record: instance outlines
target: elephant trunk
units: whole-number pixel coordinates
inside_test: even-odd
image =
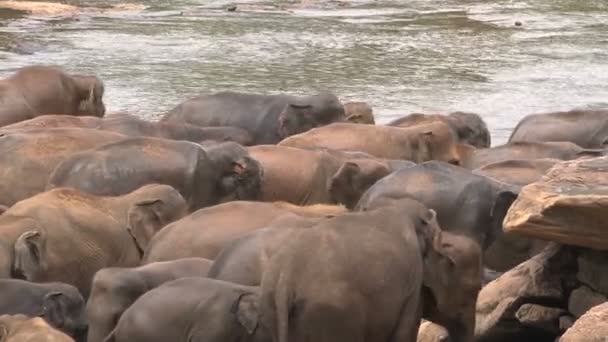
[[[0,279],[12,278],[12,256],[9,248],[2,242],[0,242]]]
[[[449,333],[450,341],[455,342],[469,342],[473,341],[474,329],[474,324],[469,324],[465,321],[469,320],[453,320],[455,321],[450,321],[444,325],[444,326]]]
[[[442,326],[448,331],[451,342],[471,342],[474,340],[475,323],[475,307],[476,297],[469,303],[455,307],[451,307],[450,310],[441,310],[437,307],[437,303],[429,288],[423,287],[422,293],[423,303],[423,318],[433,322]]]

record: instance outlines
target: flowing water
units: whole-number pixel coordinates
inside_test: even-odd
[[[343,100],[363,100],[372,105],[380,123],[413,112],[471,111],[481,114],[489,124],[495,144],[504,142],[519,119],[529,113],[577,108],[608,107],[608,1],[604,0],[408,0],[302,1],[239,2],[235,12],[225,11],[231,1],[155,0],[133,3],[90,0],[79,2],[80,10],[67,14],[20,16],[0,11],[0,76],[7,75],[19,67],[34,63],[61,64],[71,71],[98,73],[106,84],[106,103],[109,111],[128,111],[153,120],[183,100],[203,92],[226,90],[262,93],[288,92],[302,94],[324,89],[333,91]]]

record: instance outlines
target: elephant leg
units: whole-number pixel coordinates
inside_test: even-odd
[[[421,319],[422,319],[422,305],[421,296],[418,292],[412,295],[405,301],[401,310],[400,317],[396,327],[391,337],[390,342],[416,341]]]

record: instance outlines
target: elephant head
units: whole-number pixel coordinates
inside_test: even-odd
[[[418,154],[414,160],[419,163],[425,161],[436,160],[443,161],[455,165],[461,165],[461,158],[458,147],[456,134],[448,125],[442,122],[435,122],[421,126],[420,127],[421,130],[414,142],[416,145]]]
[[[263,169],[260,163],[249,155],[248,151],[239,144],[232,142],[223,143],[208,146],[204,149],[213,162],[219,173],[219,178],[218,187],[220,202],[224,202],[232,200],[254,200],[258,199],[261,193],[261,189],[263,173]]]
[[[257,342],[270,341],[270,335],[267,329],[260,323],[260,312],[259,303],[260,299],[259,290],[256,289],[251,292],[247,292],[240,294],[232,306],[230,312],[232,316],[232,322],[234,322],[238,325],[234,329],[230,329],[231,333],[241,335],[237,338],[233,338],[229,340],[242,341],[248,341]]]
[[[84,311],[84,299],[77,289],[66,285],[64,289],[48,293],[44,296],[40,316],[55,328],[60,330],[80,340],[86,335],[87,327],[87,323]]]
[[[481,287],[481,250],[476,242],[468,238],[428,226],[424,232],[420,234],[423,257],[423,288],[422,292],[423,312],[423,317],[444,327],[448,330],[452,341],[472,341],[475,327],[475,306],[478,294]]]
[[[127,229],[142,254],[154,234],[166,225],[186,215],[187,211],[187,206],[185,201],[178,191],[167,185],[152,184],[144,186],[126,196],[131,199],[127,213]]]
[[[345,114],[344,107],[336,96],[330,93],[322,93],[317,95],[299,98],[291,100],[283,109],[279,116],[279,127],[278,134],[283,139],[293,135],[305,132],[313,128],[328,124],[345,120]]]
[[[77,115],[103,117],[105,114],[105,106],[103,102],[104,88],[103,82],[95,76],[86,76],[77,75],[73,76],[77,89],[79,102],[78,107]]]
[[[448,116],[448,120],[455,129],[458,135],[459,141],[473,146],[479,148],[489,148],[491,144],[491,136],[486,124],[480,116],[474,113],[460,112],[453,112]]]
[[[361,124],[375,124],[375,121],[372,107],[368,104],[364,102],[349,102],[344,104],[345,114],[346,118],[344,119],[349,122]]]
[[[354,162],[345,162],[331,178],[328,189],[333,201],[343,204],[350,209],[354,208],[360,198],[367,189],[373,185],[376,181],[390,173],[389,167],[380,162],[372,160],[362,160]]]
[[[263,170],[258,161],[248,156],[243,157],[233,161],[225,168],[220,183],[220,191],[223,202],[230,200],[255,200],[259,198],[261,191],[261,187],[263,174]]]

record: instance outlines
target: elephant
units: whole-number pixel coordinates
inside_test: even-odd
[[[228,342],[271,342],[267,329],[260,323],[259,302],[259,288],[243,286],[207,278],[182,278],[164,284],[144,294],[122,315],[115,329],[104,342]]]
[[[184,277],[202,277],[206,276],[212,262],[206,259],[198,258],[188,258],[172,261],[154,263],[135,268],[121,268],[117,267],[105,268],[97,272],[93,279],[91,293],[86,308],[86,315],[89,321],[88,342],[102,342],[111,332],[115,327],[122,314],[140,297],[147,292],[167,282]]]
[[[454,112],[447,115],[414,113],[404,117],[391,121],[386,125],[400,127],[410,127],[433,122],[443,122],[449,125],[456,133],[460,142],[466,144],[479,148],[489,148],[491,145],[491,136],[486,124],[480,116],[474,113],[460,112]]]
[[[510,137],[508,142],[539,142],[562,141],[571,142],[578,145],[583,148],[605,148],[608,143],[608,110],[570,110],[572,111],[545,113],[541,114],[532,114],[525,117],[517,124]]]
[[[260,163],[264,171],[264,176],[262,182],[260,200],[269,202],[284,201],[299,205],[307,205],[321,203],[335,203],[337,199],[342,199],[350,196],[352,192],[363,192],[376,181],[391,172],[394,166],[390,161],[378,159],[371,156],[367,157],[352,156],[344,153],[333,153],[327,150],[304,149],[272,145],[256,145],[248,148],[250,155]]]
[[[230,242],[255,230],[263,228],[271,224],[286,224],[304,218],[322,218],[326,216],[338,215],[346,211],[345,207],[320,204],[300,207],[286,202],[278,202],[272,203],[264,202],[234,201],[198,210],[192,214],[163,228],[150,242],[144,254],[142,264],[160,261],[166,261],[189,257],[199,257],[213,260],[222,249]]]
[[[252,137],[246,130],[234,127],[203,127],[182,123],[155,122],[142,119],[136,116],[124,113],[108,114],[102,118],[90,116],[82,116],[78,117],[67,115],[44,115],[28,120],[9,125],[1,128],[0,132],[19,131],[35,128],[68,127],[75,127],[95,129],[119,133],[130,137],[145,136],[176,140],[183,140],[195,142],[213,141],[218,142],[233,141],[245,146],[253,143]]]
[[[208,277],[211,278],[248,286],[260,286],[264,274],[273,255],[290,239],[296,237],[299,230],[305,228],[311,227],[325,219],[313,218],[304,218],[301,220],[275,223],[236,239],[227,244],[216,257],[213,264],[208,273]]]
[[[67,335],[59,331],[54,329],[40,317],[36,317],[32,318],[24,315],[2,315],[0,318],[0,341],[5,342],[74,342],[74,340]]]
[[[472,171],[473,173],[498,180],[498,181],[509,184],[522,187],[537,181],[551,168],[562,160],[548,158],[544,158],[540,159],[525,160],[517,159],[512,159],[489,164],[483,166]]]
[[[374,125],[375,121],[372,107],[368,104],[364,102],[349,102],[344,104],[345,115],[346,117],[346,121],[353,123],[365,124],[369,124]]]
[[[270,95],[249,94],[232,92],[218,92],[220,93],[202,95],[185,101],[164,115],[161,121],[183,123],[188,123],[203,127],[220,126],[229,126],[238,127],[246,130],[252,135],[254,144],[274,144],[291,135],[300,133],[316,127],[345,119],[344,107],[337,97],[333,93],[323,92],[315,95],[298,97],[284,94]]]
[[[40,115],[49,114],[87,115],[102,117],[105,113],[105,107],[103,102],[104,88],[103,82],[95,76],[71,75],[58,66],[33,65],[21,68],[12,75],[0,81],[0,126],[5,126],[17,122],[26,120]]]
[[[280,142],[278,146],[287,146],[301,148],[323,148],[347,151],[361,151],[372,155],[377,158],[410,160],[418,163],[430,160],[439,160],[456,164],[460,163],[460,153],[455,134],[447,124],[440,122],[435,122],[429,124],[406,128],[376,125],[365,125],[349,123],[336,123],[313,129],[307,132],[289,137]]]
[[[0,279],[0,315],[13,315],[20,314],[32,317],[42,317],[54,328],[59,330],[79,341],[84,341],[87,329],[87,322],[85,316],[85,303],[83,297],[76,288],[70,285],[61,283],[34,283],[17,279]]]
[[[246,149],[235,143],[229,142],[203,147],[191,142],[144,137],[130,138],[73,155],[59,164],[50,176],[47,188],[64,187],[71,187],[97,195],[114,196],[127,193],[147,184],[156,183],[170,185],[179,191],[188,203],[190,212],[208,206],[235,199],[252,200],[259,196],[261,180],[263,172],[258,162],[250,157]]]
[[[95,273],[104,267],[133,267],[140,263],[142,253],[150,239],[161,227],[182,217],[186,212],[186,202],[175,189],[166,185],[150,184],[126,195],[115,197],[100,197],[69,188],[58,188],[33,196],[14,205],[0,217],[0,278],[16,278],[36,282],[62,282],[75,286],[86,299],[89,295],[91,282]]]
[[[73,154],[106,144],[124,139],[123,135],[110,132],[76,128],[62,128],[44,129],[40,128],[20,132],[0,133],[0,175],[0,204],[10,207],[17,202],[28,198],[45,190],[48,178],[59,163]]]
[[[397,164],[390,164],[383,163],[377,160],[366,159],[359,159],[345,162],[332,177],[329,186],[329,193],[334,203],[338,203],[343,205],[352,210],[366,191],[378,181],[393,172],[400,169],[415,166],[415,163],[407,161]]]
[[[519,188],[494,181],[482,176],[473,174],[464,168],[437,161],[430,161],[412,167],[399,170],[382,179],[372,186],[361,198],[354,210],[363,210],[375,202],[388,198],[399,198],[410,197],[418,200],[437,212],[438,221],[442,229],[467,236],[473,239],[485,250],[493,243],[496,237],[502,233],[502,222],[508,210],[519,192]]]
[[[546,158],[550,158],[562,160],[569,160],[584,157],[592,157],[604,155],[604,151],[600,149],[585,149],[571,142],[512,142],[503,145],[485,149],[476,149],[465,158],[462,166],[471,169],[476,169],[484,166],[490,164],[513,159],[526,160],[530,160]]]
[[[275,342],[326,341],[415,341],[421,316],[446,327],[454,341],[472,341],[475,324],[475,302],[481,286],[481,252],[476,243],[465,237],[442,231],[436,222],[434,212],[411,198],[397,201],[386,201],[363,212],[349,213],[325,220],[310,228],[301,230],[286,242],[271,258],[262,279],[261,292],[261,324],[267,326]]]

